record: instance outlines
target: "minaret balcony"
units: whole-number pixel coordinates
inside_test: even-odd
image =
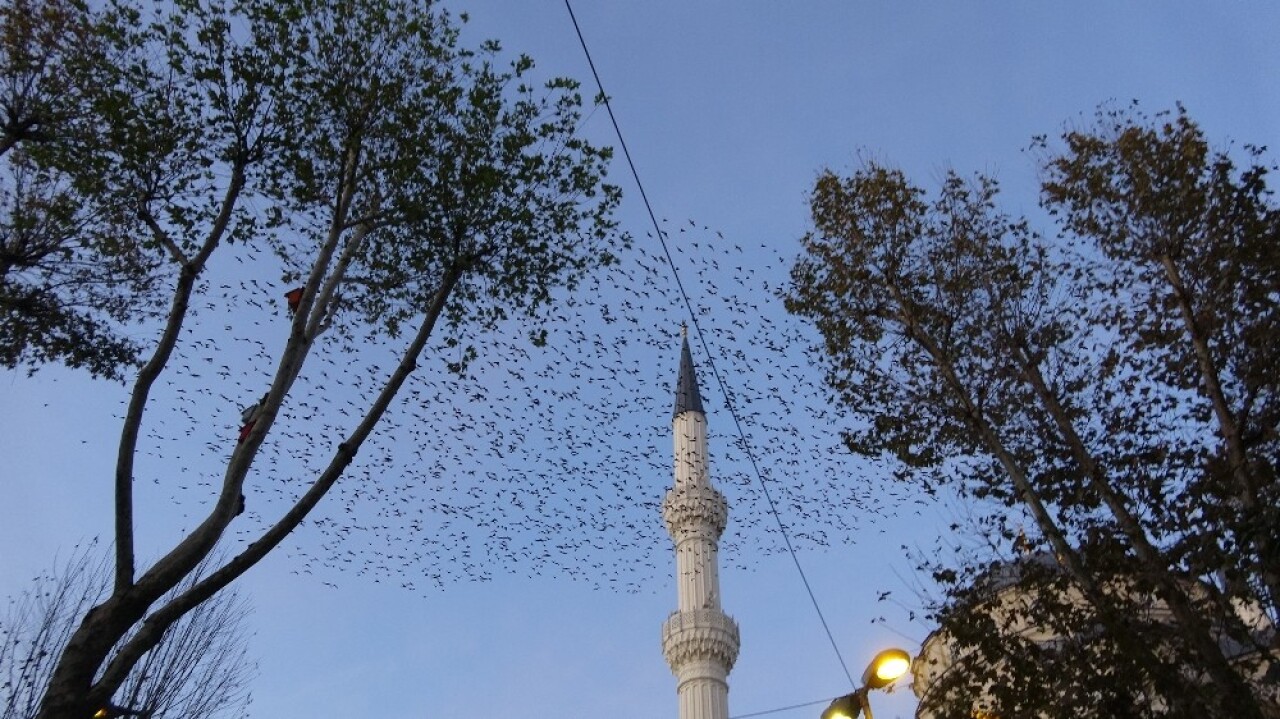
[[[736,660],[740,646],[739,629],[735,621],[718,608],[708,608],[681,612],[673,612],[664,623],[662,631],[663,653],[674,672],[692,663],[711,661],[728,671]]]
[[[707,535],[713,538],[719,538],[727,524],[728,514],[728,506],[725,497],[713,487],[678,485],[667,492],[662,508],[663,516],[672,537],[678,541],[687,534]]]

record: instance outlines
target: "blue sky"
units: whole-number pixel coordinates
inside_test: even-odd
[[[1182,103],[1213,139],[1280,146],[1280,56],[1275,47],[1280,5],[1258,2],[895,3],[718,1],[580,2],[576,11],[656,212],[678,226],[691,219],[746,249],[739,257],[754,280],[778,283],[786,277],[776,258],[793,256],[807,225],[806,193],[821,168],[849,169],[863,156],[891,162],[927,186],[948,168],[995,173],[1003,182],[1007,209],[1036,215],[1034,160],[1022,151],[1034,136],[1084,122],[1098,103],[1137,100],[1150,112]],[[501,567],[488,581],[421,582],[416,592],[342,571],[302,571],[324,553],[325,537],[308,531],[252,572],[242,584],[255,607],[253,651],[260,663],[253,717],[456,717],[499,712],[537,719],[607,716],[622,719],[675,716],[674,682],[661,657],[658,628],[675,603],[670,551],[656,510],[643,542],[617,555],[617,563],[652,562],[660,571],[632,573],[638,592],[595,589],[592,582]],[[78,539],[110,533],[110,469],[121,389],[51,369],[29,379],[22,372],[0,375],[0,508],[0,594],[8,595]],[[912,566],[897,547],[931,543],[949,510],[919,503],[875,469],[833,459],[781,469],[791,445],[762,455],[787,483],[835,481],[854,487],[867,505],[830,509],[853,545],[804,546],[799,557],[853,674],[879,648],[892,643],[914,651],[929,629],[905,613],[914,606]],[[724,608],[742,625],[742,653],[730,680],[730,713],[744,714],[831,697],[849,689],[795,570],[763,523],[758,493],[732,482],[727,485],[733,519],[755,518],[735,535],[722,572]],[[507,51],[530,53],[544,73],[591,79],[565,8],[559,0],[457,1],[448,6],[470,13],[467,39],[499,38]],[[670,341],[629,348],[646,368],[643,398],[630,409],[655,428],[667,423],[678,359],[677,312],[668,309],[645,318],[671,327]],[[746,476],[721,394],[709,378],[701,346],[695,346],[711,429],[714,475]],[[642,458],[632,483],[651,504],[669,485],[670,438],[652,429],[625,449]],[[141,545],[154,553],[199,501],[155,491]],[[703,321],[713,354],[752,353],[745,334],[732,332],[696,281],[694,303],[712,308]],[[612,177],[624,187],[623,227],[645,242],[646,216],[621,162]],[[749,370],[771,362],[723,365],[732,393],[765,393],[772,380]],[[804,441],[830,445],[832,430],[800,413],[759,420],[764,425],[805,424]],[[878,717],[911,716],[910,692],[873,696]],[[813,385],[818,379],[799,345],[791,350],[793,383]],[[602,109],[582,129],[600,142],[613,140]],[[676,251],[692,272],[700,250],[688,244]],[[610,548],[582,550],[592,562],[608,561]],[[821,706],[769,716],[817,717]],[[762,294],[763,314],[777,322],[777,306]],[[558,451],[553,439],[545,439],[538,461]],[[904,605],[876,601],[887,590]],[[719,293],[758,293],[719,284]]]

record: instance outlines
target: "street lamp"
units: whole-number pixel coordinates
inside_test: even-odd
[[[909,670],[911,662],[910,656],[906,651],[894,648],[885,650],[876,655],[867,667],[862,676],[862,687],[850,694],[835,699],[823,713],[820,719],[855,719],[861,712],[865,712],[867,719],[873,719],[867,696],[870,690],[886,688]]]

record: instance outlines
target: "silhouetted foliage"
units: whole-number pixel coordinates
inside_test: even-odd
[[[1183,110],[1151,119],[1132,109],[1100,112],[1093,127],[1035,142],[1043,163],[1043,204],[1062,230],[1052,241],[999,209],[996,180],[948,173],[933,199],[898,171],[871,162],[844,177],[824,172],[811,195],[814,230],[804,240],[805,255],[794,265],[787,309],[814,322],[823,337],[828,381],[837,402],[860,420],[843,434],[848,448],[864,456],[893,458],[899,476],[1007,507],[972,529],[1005,549],[1015,541],[1017,515],[1028,516],[1036,531],[1019,553],[1050,557],[1054,570],[1017,576],[1016,591],[992,589],[990,575],[1026,561],[933,568],[952,598],[936,610],[943,630],[965,657],[922,703],[940,716],[967,716],[980,696],[997,715],[1148,716],[1262,716],[1247,679],[1266,665],[1280,590],[1278,449],[1280,278],[1280,213],[1264,181],[1269,171],[1258,148],[1245,147],[1243,169],[1225,152],[1213,150]],[[994,611],[1016,594],[1022,603]],[[1013,683],[1000,673],[1027,675]]]
[[[341,477],[409,377],[438,329],[452,338],[451,368],[461,374],[477,353],[459,334],[482,335],[510,319],[525,321],[536,344],[536,321],[594,270],[612,264],[624,243],[610,220],[619,194],[602,180],[609,153],[576,135],[583,104],[573,81],[534,82],[527,57],[504,63],[493,41],[474,51],[461,48],[453,18],[431,4],[407,0],[179,1],[159,7],[122,0],[91,7],[70,1],[18,4],[4,15],[3,37],[24,51],[23,37],[83,37],[86,62],[70,60],[82,46],[58,45],[48,76],[71,90],[28,113],[21,104],[6,108],[12,117],[33,117],[8,136],[31,146],[12,156],[16,187],[11,238],[23,239],[29,212],[56,227],[31,281],[58,309],[87,284],[79,279],[62,288],[48,278],[82,262],[96,273],[121,266],[145,288],[91,296],[73,325],[40,325],[41,334],[16,334],[11,364],[59,360],[112,376],[135,347],[90,357],[82,343],[116,327],[97,322],[155,309],[155,337],[145,343],[123,420],[115,477],[114,581],[110,593],[82,616],[54,660],[38,718],[83,719],[114,698],[174,626],[274,550],[308,515]],[[148,566],[135,567],[134,496],[144,417],[162,377],[195,382],[202,376],[174,360],[186,351],[215,351],[217,336],[190,336],[215,291],[212,265],[245,262],[249,282],[278,272],[280,288],[232,303],[240,322],[248,310],[283,309],[289,291],[288,326],[271,338],[261,368],[245,366],[242,431],[213,452],[223,466],[202,519]],[[233,555],[192,579],[247,506],[246,480],[309,358],[337,352],[357,356],[372,346],[392,347],[390,371],[374,368],[351,382],[370,380],[355,416],[306,451],[324,464],[294,480],[285,504],[256,514],[261,527]],[[64,123],[89,123],[93,142],[63,131]],[[10,87],[22,87],[24,64],[6,65]],[[42,323],[52,314],[24,304],[25,317]],[[175,457],[167,474],[180,477],[190,461]],[[35,213],[30,196],[50,198]],[[238,337],[229,319],[224,337]]]
[[[85,7],[76,0],[17,0],[0,7],[0,367],[37,369],[50,361],[86,369],[94,375],[123,380],[141,349],[118,324],[147,315],[154,296],[146,291],[154,268],[131,244],[111,235],[103,215],[110,209],[100,204],[84,205],[74,187],[78,168],[68,173],[49,157],[69,147],[88,154],[110,135],[110,116],[97,112],[85,89],[95,84],[112,61],[109,44],[97,35]]]

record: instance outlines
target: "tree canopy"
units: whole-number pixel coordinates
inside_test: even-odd
[[[1028,603],[999,620],[987,616],[995,598],[990,557],[966,567],[933,566],[951,598],[934,609],[943,629],[974,659],[946,677],[946,687],[924,698],[923,707],[943,715],[967,715],[979,695],[998,716],[1025,716],[1059,707],[1066,697],[1095,697],[1071,704],[1071,714],[1261,716],[1248,679],[1266,663],[1277,609],[1278,392],[1280,213],[1265,182],[1270,169],[1260,147],[1215,150],[1183,109],[1149,118],[1136,109],[1102,109],[1090,127],[1035,141],[1043,169],[1042,202],[1059,227],[1051,238],[1001,210],[996,179],[948,172],[934,197],[892,168],[870,162],[846,176],[824,171],[812,194],[813,231],[803,239],[805,254],[794,264],[787,309],[817,325],[834,400],[859,420],[843,432],[846,445],[857,454],[891,460],[898,477],[996,504],[975,530],[1005,554],[1005,565],[1030,566],[1018,556],[1050,556],[1052,571],[1018,572]],[[1004,681],[998,673],[1010,665],[1037,674],[1037,681]],[[1057,638],[1048,645],[1017,634],[1032,625]],[[1031,534],[1018,537],[1021,517]]]
[[[9,5],[3,15],[6,90],[4,150],[9,163],[5,246],[36,253],[4,266],[5,298],[28,293],[39,302],[5,302],[28,329],[6,323],[6,363],[11,366],[56,361],[131,380],[115,471],[113,589],[80,618],[52,667],[38,717],[86,717],[110,700],[172,627],[260,561],[300,524],[342,476],[416,366],[436,331],[481,334],[514,317],[526,321],[531,342],[541,342],[535,321],[596,268],[610,265],[625,242],[610,219],[619,193],[602,180],[610,153],[576,135],[583,103],[571,80],[534,81],[528,57],[505,61],[494,41],[472,50],[460,46],[456,20],[430,2],[297,0],[178,1],[161,8],[123,0],[93,6],[73,0],[36,0]],[[135,548],[135,472],[150,436],[143,420],[161,382],[172,375],[199,378],[176,361],[206,339],[190,335],[214,306],[216,262],[249,262],[254,285],[275,272],[270,298],[240,300],[236,311],[283,311],[288,330],[261,343],[261,364],[275,367],[236,385],[248,391],[238,441],[218,452],[223,468],[201,519],[153,562],[139,565]],[[194,577],[244,510],[255,464],[294,386],[314,355],[362,352],[372,341],[397,347],[350,421],[317,429],[326,440],[307,449],[322,465],[303,474],[232,555]],[[134,320],[155,338],[91,344],[95,337],[120,338],[121,322]],[[453,340],[452,369],[461,373],[477,353],[471,343]]]
[[[0,367],[37,369],[49,361],[87,369],[95,375],[123,379],[141,348],[119,325],[149,308],[145,289],[153,268],[144,256],[106,233],[106,205],[81,205],[82,196],[71,185],[72,178],[47,160],[59,148],[97,146],[108,133],[110,118],[90,110],[88,92],[111,59],[107,41],[98,35],[83,8],[74,2],[17,0],[0,8]]]

